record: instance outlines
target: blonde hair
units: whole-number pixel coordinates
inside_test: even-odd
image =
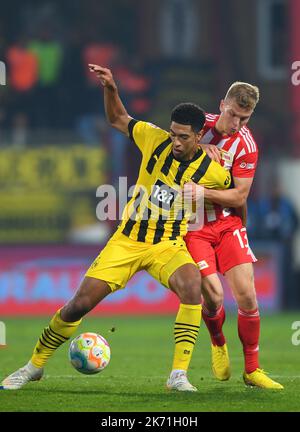
[[[245,82],[235,81],[229,88],[226,94],[225,99],[234,99],[238,105],[242,108],[247,109],[254,109],[259,100],[259,96],[260,96],[258,87]]]

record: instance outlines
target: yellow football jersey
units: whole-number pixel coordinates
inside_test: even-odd
[[[124,209],[119,230],[131,239],[153,244],[166,240],[176,240],[186,234],[188,221],[190,217],[189,209],[183,204],[181,192],[185,183],[192,181],[208,188],[225,189],[229,187],[231,182],[230,173],[218,164],[210,159],[205,152],[199,149],[190,161],[177,161],[172,152],[172,141],[168,132],[159,128],[153,124],[132,119],[129,124],[129,134],[142,153],[142,160],[138,179],[134,189],[133,196]]]

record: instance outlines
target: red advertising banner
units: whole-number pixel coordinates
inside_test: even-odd
[[[0,247],[0,317],[12,315],[45,315],[52,314],[60,307],[71,298],[81,281],[88,267],[101,249],[94,246],[38,246]],[[103,315],[114,314],[159,314],[176,313],[178,306],[178,301],[175,295],[156,281],[147,273],[143,271],[136,274],[129,282],[126,288],[113,293],[90,313]],[[259,260],[255,265],[256,286],[258,300],[261,306],[267,309],[274,310],[280,308],[279,287],[278,258],[273,247],[257,253]],[[234,307],[235,303],[225,281],[225,302],[228,307]]]

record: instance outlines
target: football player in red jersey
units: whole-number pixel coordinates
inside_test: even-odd
[[[259,366],[259,345],[260,319],[254,281],[253,264],[256,259],[248,243],[246,227],[246,202],[254,178],[258,157],[257,145],[247,125],[259,99],[259,89],[255,86],[242,82],[235,82],[230,87],[220,105],[220,115],[206,114],[206,121],[201,142],[201,146],[211,158],[218,161],[226,168],[231,171],[235,186],[227,190],[214,190],[204,189],[204,225],[202,229],[188,232],[185,239],[188,249],[194,260],[198,264],[202,277],[203,317],[210,334],[212,345],[212,367],[214,375],[220,380],[228,380],[231,374],[229,356],[223,329],[225,318],[225,311],[223,305],[223,288],[217,272],[224,274],[238,306],[238,333],[243,347],[245,366],[243,377],[246,384],[263,388],[282,389],[282,385],[270,379]],[[191,189],[191,198],[196,199],[197,187]]]

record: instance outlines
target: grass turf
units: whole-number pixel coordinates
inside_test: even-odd
[[[300,345],[296,346],[292,344],[292,322],[300,320],[300,315],[295,314],[266,315],[262,316],[262,325],[260,345],[261,367],[270,372],[270,376],[285,386],[283,391],[264,390],[246,387],[242,381],[243,359],[241,346],[236,332],[236,316],[228,316],[224,328],[228,343],[232,369],[232,378],[227,382],[217,382],[211,374],[209,337],[203,321],[190,368],[189,375],[190,381],[199,388],[197,393],[188,393],[168,392],[165,388],[165,383],[169,373],[173,354],[173,328],[174,316],[125,317],[85,318],[75,335],[85,331],[92,331],[100,333],[109,341],[112,352],[111,361],[107,369],[97,375],[87,376],[80,374],[72,368],[68,360],[68,344],[62,345],[48,363],[43,380],[37,383],[29,383],[20,391],[0,391],[0,412],[77,412],[91,411],[102,412],[147,412],[258,411],[300,411]],[[27,362],[37,338],[49,321],[48,317],[42,318],[8,318],[4,320],[7,328],[7,347],[0,350],[0,380]],[[113,332],[109,331],[113,327],[117,329]]]

